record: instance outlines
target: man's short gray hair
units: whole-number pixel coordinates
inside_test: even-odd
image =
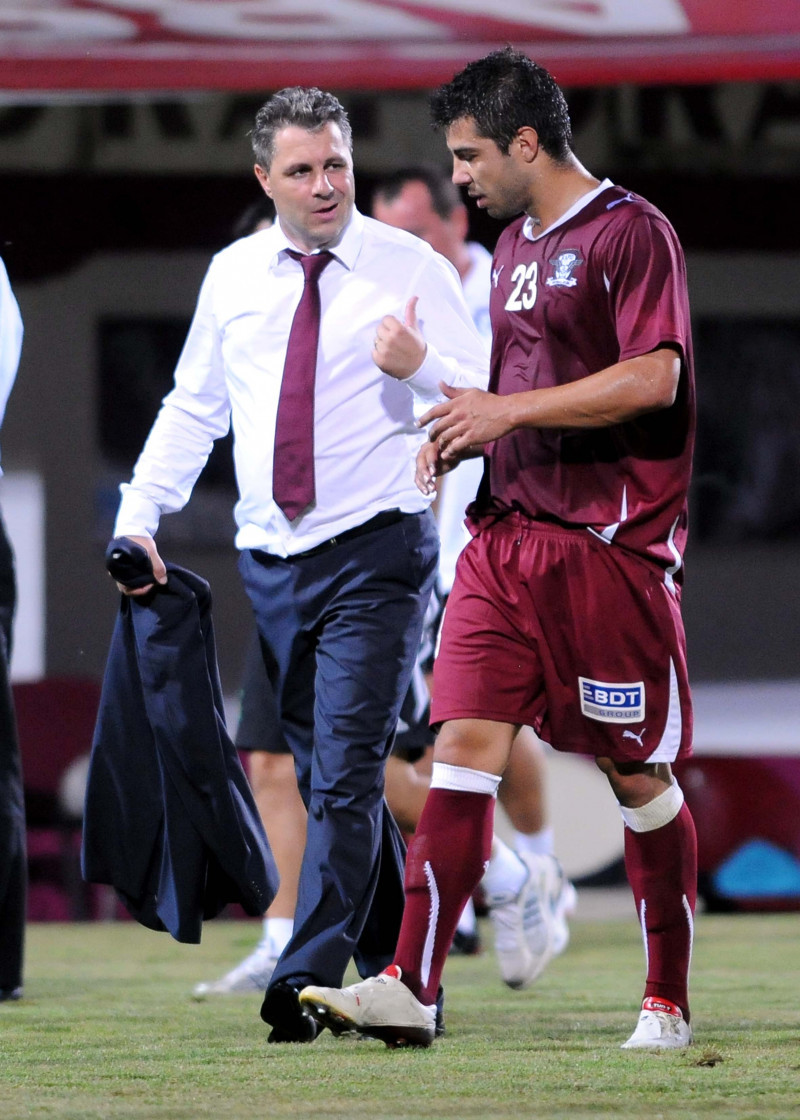
[[[257,113],[254,127],[250,133],[252,148],[258,165],[268,171],[274,155],[275,136],[282,129],[289,126],[296,126],[312,132],[318,131],[329,123],[337,124],[346,143],[352,150],[352,131],[346,110],[334,95],[314,87],[307,88],[297,86],[282,89],[269,98]]]

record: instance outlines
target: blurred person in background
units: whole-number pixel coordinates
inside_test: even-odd
[[[513,988],[524,988],[539,976],[551,958],[565,950],[569,935],[567,918],[575,909],[576,893],[555,859],[553,833],[547,817],[543,748],[530,728],[522,727],[517,733],[497,794],[513,828],[512,851],[495,833],[491,858],[481,886],[495,933],[494,940],[501,976]],[[373,194],[372,213],[378,220],[421,237],[453,264],[459,274],[467,305],[487,348],[491,352],[491,323],[489,311],[492,256],[482,244],[468,240],[469,215],[459,191],[448,174],[435,166],[401,166],[378,181]],[[434,506],[440,537],[440,557],[437,581],[440,610],[433,627],[437,633],[455,577],[456,560],[469,538],[464,522],[467,506],[475,499],[484,469],[483,457],[462,460],[457,469],[441,477]],[[475,912],[470,902],[459,920],[454,944],[470,946],[476,937]],[[387,790],[391,790],[394,768],[400,786],[399,761],[394,754],[387,768]],[[427,782],[415,797],[415,823],[419,819],[427,792]],[[550,885],[539,911],[531,904],[530,897]]]
[[[0,1001],[19,1000],[23,991],[23,967],[27,885],[26,827],[22,773],[10,678],[13,622],[16,603],[16,588],[14,556],[0,515]],[[0,427],[17,372],[22,348],[23,325],[18,305],[11,288],[4,262],[0,259]]]

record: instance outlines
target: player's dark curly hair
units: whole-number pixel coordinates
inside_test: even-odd
[[[251,144],[257,163],[268,171],[274,154],[274,142],[277,132],[288,126],[297,126],[312,132],[320,130],[328,123],[337,124],[347,145],[352,149],[352,132],[346,110],[334,95],[314,87],[287,87],[275,93],[259,110],[256,116],[254,128],[250,132]]]
[[[470,63],[448,83],[438,88],[431,97],[431,117],[434,128],[446,129],[462,118],[473,118],[479,135],[494,140],[501,152],[508,153],[512,141],[520,127],[529,126],[536,130],[541,146],[548,155],[559,161],[565,160],[571,152],[572,134],[569,112],[563,93],[550,73],[523,53],[509,46]]]

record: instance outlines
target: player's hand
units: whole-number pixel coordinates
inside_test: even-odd
[[[445,462],[439,453],[438,444],[427,441],[420,449],[417,455],[415,470],[415,482],[419,490],[426,496],[431,496],[437,492],[437,479],[457,466],[459,460],[452,459]]]
[[[404,380],[413,375],[420,367],[425,357],[427,347],[419,327],[416,312],[418,297],[414,296],[408,301],[402,323],[393,315],[384,316],[377,328],[372,353],[372,358],[376,365],[386,374],[398,380]]]
[[[134,589],[117,582],[117,586],[123,594],[133,597],[138,597],[148,594],[153,588],[156,583],[163,585],[167,583],[167,574],[165,565],[158,552],[154,541],[151,537],[133,536],[128,538],[143,547],[150,557],[153,571],[154,582],[139,588]]]
[[[508,433],[513,427],[509,406],[510,398],[478,389],[455,388],[441,383],[440,388],[448,399],[434,406],[418,422],[419,426],[433,425],[428,432],[430,442],[436,444],[439,456],[444,464],[454,465],[463,457]]]

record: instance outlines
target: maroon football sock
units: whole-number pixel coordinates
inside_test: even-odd
[[[688,978],[692,947],[693,925],[697,888],[697,848],[695,826],[688,806],[684,803],[676,817],[663,827],[639,833],[625,827],[625,865],[642,927],[648,964],[645,996],[669,1000],[680,1008],[689,1021]]]
[[[405,876],[406,904],[394,962],[402,969],[402,979],[421,1002],[429,1006],[436,1000],[442,972],[461,913],[483,873],[491,852],[495,798],[488,794],[431,788],[407,856]]]

